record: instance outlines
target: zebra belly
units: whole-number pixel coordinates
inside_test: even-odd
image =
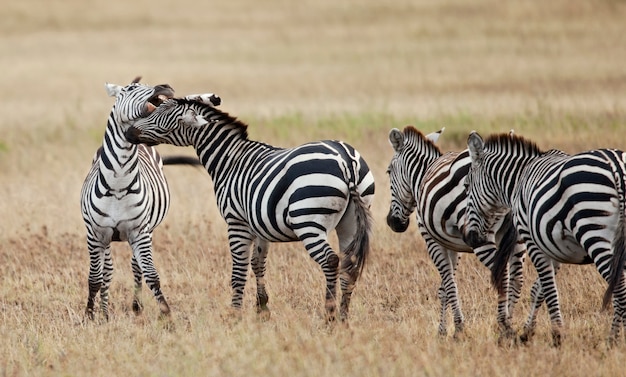
[[[556,222],[549,234],[550,236],[539,234],[540,230],[536,228],[533,234],[533,239],[542,250],[546,255],[558,262],[569,264],[588,264],[593,262],[585,248],[580,244],[569,230],[563,227],[562,222]],[[542,240],[544,242],[536,242],[538,240]]]

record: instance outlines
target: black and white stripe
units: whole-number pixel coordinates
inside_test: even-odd
[[[104,317],[108,319],[108,293],[113,271],[110,247],[112,241],[127,241],[132,249],[131,263],[134,276],[135,287],[133,309],[137,314],[142,310],[141,297],[142,274],[158,302],[162,315],[168,315],[170,310],[160,287],[160,280],[152,259],[152,231],[164,218],[168,210],[170,197],[166,180],[162,170],[163,162],[155,148],[130,143],[126,140],[125,131],[133,121],[147,115],[164,99],[172,97],[174,92],[168,85],[150,86],[139,84],[137,79],[131,84],[124,87],[112,84],[106,84],[108,94],[117,98],[108,119],[102,147],[95,154],[91,168],[84,182],[81,193],[81,211],[87,230],[87,243],[90,257],[89,290],[86,313],[88,318],[93,319],[96,294],[100,291],[101,307]],[[171,158],[171,163],[194,163],[193,161]]]
[[[473,244],[484,242],[486,222],[493,212],[506,208],[512,209],[519,234],[525,242],[531,259],[538,273],[551,319],[553,341],[556,346],[561,343],[562,320],[555,278],[557,263],[581,264],[594,263],[602,276],[609,284],[605,297],[605,306],[613,298],[614,316],[609,338],[611,342],[617,339],[624,319],[626,304],[626,290],[623,273],[625,254],[624,198],[626,153],[610,149],[601,149],[570,155],[554,150],[544,152],[533,143],[519,136],[507,135],[492,135],[485,141],[474,131],[469,137],[468,143],[472,164],[467,180],[468,200],[468,212],[466,226],[467,239]],[[533,335],[535,324],[535,313],[531,312],[521,339],[526,341]]]
[[[302,241],[309,254],[321,267],[326,279],[326,314],[329,321],[335,320],[336,279],[340,278],[342,292],[340,318],[346,320],[352,292],[368,256],[371,224],[369,208],[374,194],[374,179],[365,161],[354,148],[343,142],[330,140],[308,143],[295,148],[283,149],[248,139],[246,125],[235,118],[214,108],[202,98],[197,96],[196,100],[176,99],[163,104],[150,116],[134,124],[127,133],[129,140],[154,144],[165,143],[181,146],[193,145],[197,153],[213,180],[219,209],[228,226],[229,243],[232,257],[232,306],[240,309],[250,260],[257,282],[257,311],[268,313],[264,278],[266,258],[270,242]],[[340,253],[334,252],[328,241],[328,233],[334,229],[338,234]],[[254,252],[251,258],[250,249],[254,242]]]
[[[522,269],[525,251],[522,245],[516,243],[516,237],[510,215],[500,216],[492,228],[497,232],[490,232],[488,242],[474,250],[463,241],[462,228],[464,224],[466,197],[463,183],[470,166],[470,158],[467,150],[459,153],[448,153],[443,155],[435,143],[444,129],[425,136],[412,126],[408,126],[402,131],[396,129],[390,130],[389,139],[394,151],[388,170],[391,187],[391,201],[387,222],[391,229],[397,232],[404,232],[408,227],[410,215],[416,211],[419,230],[426,243],[429,256],[433,261],[442,279],[438,294],[441,301],[441,311],[439,329],[439,335],[445,335],[447,331],[446,318],[447,305],[452,308],[455,326],[455,336],[463,330],[463,315],[460,304],[455,274],[460,252],[474,252],[482,263],[496,273],[496,269],[500,269],[500,273],[507,275],[507,267],[511,267],[509,279],[500,278],[495,281],[499,293],[497,318],[502,337],[511,337],[513,333],[510,321],[511,312],[520,295],[523,278]],[[499,253],[496,247],[496,240],[504,242],[506,250]],[[506,240],[502,240],[507,230],[511,232]]]

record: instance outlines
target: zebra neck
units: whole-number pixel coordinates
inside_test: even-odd
[[[137,179],[139,174],[138,161],[138,146],[127,141],[120,129],[109,122],[104,137],[102,149],[99,160],[101,174],[105,176],[109,191],[127,190],[130,184]]]
[[[224,175],[228,175],[228,171],[236,164],[241,163],[253,163],[269,151],[275,150],[276,148],[266,144],[248,139],[246,130],[236,125],[213,125],[212,127],[208,127],[197,133],[194,138],[194,146],[200,160],[207,170],[216,185],[220,182]]]

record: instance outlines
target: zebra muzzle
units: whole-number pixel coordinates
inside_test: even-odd
[[[463,234],[463,239],[466,244],[475,249],[485,244],[486,242],[486,238],[477,231],[475,230],[470,230]]]
[[[141,131],[135,127],[131,126],[126,130],[125,135],[126,139],[131,143],[135,144],[139,144],[142,143],[140,136],[141,136]]]
[[[395,232],[401,233],[405,231],[408,227],[409,223],[409,221],[404,221],[401,219],[392,215],[390,212],[387,217],[387,223],[390,228]]]

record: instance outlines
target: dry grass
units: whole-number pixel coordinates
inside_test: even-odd
[[[459,272],[460,292],[467,323],[466,337],[459,341],[437,338],[439,280],[413,224],[405,235],[393,234],[384,223],[389,197],[385,168],[392,153],[387,141],[388,129],[411,123],[428,132],[446,125],[442,148],[460,149],[472,128],[484,133],[514,130],[536,140],[542,148],[557,147],[571,152],[602,146],[625,148],[626,94],[625,4],[619,1],[498,2],[494,1],[362,1],[343,4],[334,1],[196,2],[103,2],[26,0],[4,4],[0,10],[0,63],[2,95],[0,129],[0,353],[0,375],[252,375],[482,375],[573,375],[623,375],[626,344],[608,351],[604,344],[611,316],[599,310],[604,284],[593,267],[566,266],[558,277],[567,336],[561,350],[551,348],[546,310],[541,311],[536,340],[526,348],[499,348],[496,344],[495,295],[487,283],[487,271],[471,256],[463,256]],[[167,168],[174,203],[167,220],[155,233],[155,260],[174,313],[175,330],[167,332],[157,318],[157,307],[147,291],[145,316],[136,319],[129,310],[132,288],[128,246],[114,245],[115,274],[112,289],[112,321],[83,325],[82,318],[87,292],[88,261],[79,204],[79,190],[94,150],[98,147],[112,100],[104,96],[103,82],[127,83],[138,73],[150,84],[169,82],[181,94],[214,90],[224,98],[224,108],[249,122],[252,138],[286,146],[320,138],[345,138],[367,158],[379,184],[373,210],[376,221],[371,261],[354,295],[350,330],[325,328],[322,317],[323,278],[300,244],[274,245],[269,258],[268,285],[272,318],[266,324],[256,321],[253,305],[253,281],[249,282],[242,321],[230,321],[229,256],[224,225],[217,212],[209,175],[195,168]],[[520,327],[528,310],[528,286],[514,318]],[[191,151],[162,146],[164,154]],[[527,282],[535,278],[533,269],[527,268]]]

